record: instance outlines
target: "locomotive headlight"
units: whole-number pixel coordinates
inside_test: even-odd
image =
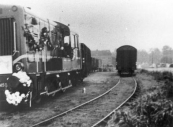
[[[24,70],[24,64],[20,62],[16,62],[18,63],[14,64],[13,68],[15,72],[17,72],[23,70]]]
[[[13,7],[11,8],[13,12],[17,11],[18,10],[17,6],[13,5],[15,6],[11,6]]]
[[[82,58],[83,62],[84,64],[85,62],[85,58]]]

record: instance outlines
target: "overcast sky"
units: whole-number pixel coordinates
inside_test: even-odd
[[[78,33],[80,37],[80,41],[86,44],[92,50],[109,50],[113,51],[120,46],[125,45],[131,45],[139,49],[143,49],[148,50],[152,48],[157,48],[162,49],[163,45],[167,45],[173,48],[173,0],[5,0],[0,2],[3,4],[14,4],[26,6],[31,7],[33,11],[36,11],[39,15],[43,16],[48,19],[60,21],[66,24],[70,24],[71,27]]]

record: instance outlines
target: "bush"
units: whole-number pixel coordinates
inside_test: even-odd
[[[163,75],[161,72],[153,72],[152,75],[156,81],[159,81],[164,80]]]
[[[163,86],[162,85],[163,92],[164,90],[164,95],[166,95],[166,97],[173,97],[173,74],[171,72],[165,71],[163,72],[153,72],[152,75],[153,76],[155,80],[160,81],[164,81],[165,82]]]
[[[163,86],[162,85],[163,92],[164,90],[164,95],[169,98],[172,97],[173,97],[173,82],[171,82],[171,81],[167,79],[166,81],[165,79],[165,82]]]
[[[142,69],[141,68],[140,73],[148,73],[148,71],[144,69]]]
[[[173,97],[173,76],[171,72],[163,71],[165,72],[149,72],[145,70],[141,70],[141,73],[145,73],[149,74],[153,76],[155,80],[159,81],[163,81],[165,83],[161,86],[153,87],[149,90],[148,89],[147,94],[146,94],[142,96],[137,100],[133,102],[129,103],[129,110],[123,111],[119,110],[115,112],[112,118],[108,123],[108,127],[110,127],[109,123],[111,122],[114,124],[110,124],[116,127],[173,127],[173,102],[167,99],[169,97]]]
[[[145,95],[141,97],[141,99],[132,103],[131,103],[130,107],[131,107],[129,111],[120,111],[120,110],[115,112],[111,120],[114,124],[116,127],[126,126],[124,127],[173,127],[173,104],[172,102],[165,99],[163,95],[162,97],[163,92],[161,91],[159,92],[152,92]],[[110,120],[108,123],[108,127],[109,127]]]
[[[173,77],[172,72],[164,71],[162,74],[165,80],[166,79],[170,79],[168,80],[173,81]]]

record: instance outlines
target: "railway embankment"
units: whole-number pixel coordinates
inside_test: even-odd
[[[137,97],[132,101],[119,110],[116,111],[107,124],[107,127],[113,127],[111,126],[122,127],[137,127],[135,126],[142,127],[172,127],[173,125],[173,76],[171,72],[165,72],[167,71],[161,72],[152,72],[144,70],[141,70],[136,76],[138,79],[138,83],[140,87],[140,92],[139,92]]]

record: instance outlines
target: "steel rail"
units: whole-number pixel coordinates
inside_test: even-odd
[[[64,115],[72,111],[85,105],[89,103],[98,99],[107,94],[111,91],[117,86],[118,86],[119,82],[120,84],[120,78],[119,80],[116,84],[116,85],[112,87],[112,88],[100,95],[88,101],[77,106],[66,111],[56,115],[47,119],[33,125],[30,127],[33,127],[43,124],[52,120],[56,118]]]
[[[135,87],[132,94],[122,103],[112,111],[103,118],[93,125],[90,127],[95,127],[105,120],[107,118],[113,114],[113,113],[124,105],[135,93],[137,89],[137,83],[134,77],[133,79],[135,82]]]

